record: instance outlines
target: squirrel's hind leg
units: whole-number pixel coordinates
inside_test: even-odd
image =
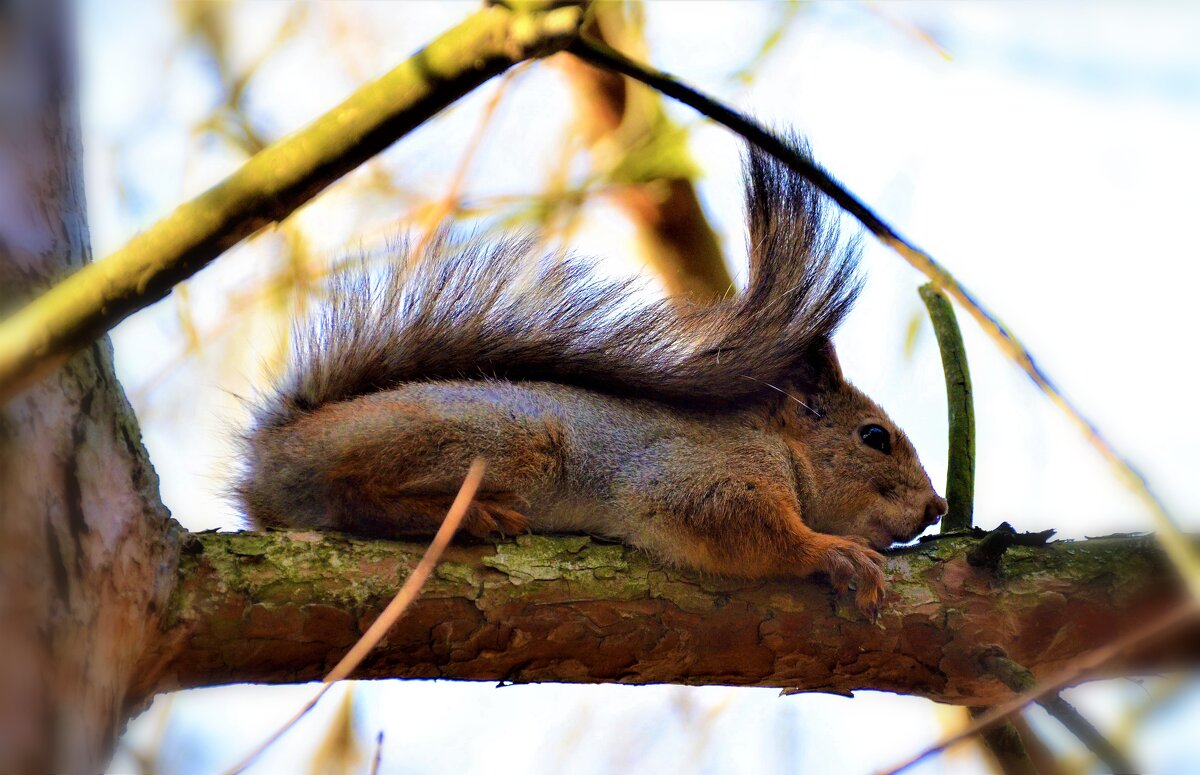
[[[559,459],[557,429],[545,418],[500,411],[481,401],[467,401],[453,395],[454,386],[416,385],[320,407],[283,429],[264,432],[253,439],[252,473],[242,490],[251,519],[260,526],[334,529],[371,537],[430,536],[439,528],[473,459],[484,458],[487,466],[480,491],[463,523],[463,531],[479,536],[523,533],[528,527],[529,502],[544,490],[557,474]]]
[[[389,538],[409,536],[430,536],[439,529],[450,508],[455,496],[443,495],[418,495],[370,492],[360,492],[357,500],[346,513],[353,514],[353,524],[344,528],[358,534]],[[514,535],[526,532],[529,527],[528,518],[516,509],[522,505],[519,499],[507,493],[480,493],[471,503],[461,523],[460,531],[478,538],[500,535]]]

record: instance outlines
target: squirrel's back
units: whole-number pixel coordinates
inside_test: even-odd
[[[449,232],[441,232],[418,256],[403,250],[382,267],[363,262],[346,270],[334,284],[319,317],[298,334],[287,374],[257,409],[252,435],[288,424],[322,406],[385,390],[406,382],[446,379],[494,378],[515,381],[545,381],[697,408],[728,409],[776,399],[778,384],[805,385],[815,350],[823,345],[851,307],[858,291],[856,243],[843,244],[814,187],[771,156],[751,149],[745,166],[750,266],[748,286],[742,293],[707,306],[676,298],[640,304],[631,301],[634,282],[601,279],[586,259],[541,253],[535,239],[509,237],[456,243]]]

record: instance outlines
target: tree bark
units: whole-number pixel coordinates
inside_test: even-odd
[[[1151,538],[1098,539],[1010,549],[996,568],[971,566],[965,557],[977,540],[962,537],[935,540],[888,556],[889,593],[880,621],[873,625],[822,582],[798,580],[756,583],[704,578],[658,568],[633,549],[577,537],[525,536],[514,542],[452,547],[420,599],[359,670],[358,677],[446,678],[495,681],[719,684],[844,693],[862,689],[886,690],[960,704],[994,704],[1012,694],[976,664],[983,646],[997,644],[1040,676],[1057,671],[1076,656],[1153,617],[1181,597],[1180,585]],[[293,682],[319,679],[371,623],[416,562],[424,546],[313,533],[225,534],[196,534],[186,547],[161,646],[148,656],[142,670],[146,692],[234,682]],[[1116,672],[1200,657],[1200,641],[1183,634],[1150,653],[1138,654],[1111,668]]]
[[[174,583],[177,536],[157,495],[157,479],[147,460],[130,408],[113,374],[109,341],[102,337],[0,410],[0,656],[0,772],[84,772],[102,769],[128,713],[127,688],[148,636],[158,635],[159,619]],[[13,307],[89,261],[90,252],[80,159],[80,138],[69,30],[71,23],[63,1],[27,0],[3,4],[0,22],[0,312]]]

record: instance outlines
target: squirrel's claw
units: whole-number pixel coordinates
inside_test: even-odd
[[[829,577],[835,589],[844,594],[854,588],[856,606],[873,621],[877,621],[885,587],[884,567],[885,561],[882,555],[852,537],[827,536],[827,545],[822,549],[821,568]]]

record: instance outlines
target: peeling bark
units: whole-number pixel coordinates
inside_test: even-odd
[[[418,602],[362,666],[356,677],[448,678],[491,681],[722,684],[842,693],[873,688],[968,705],[994,704],[1011,693],[976,665],[980,647],[996,643],[1039,676],[1060,669],[1074,657],[1145,621],[1180,598],[1179,585],[1151,538],[1116,538],[1012,548],[995,569],[974,567],[965,558],[976,539],[944,538],[892,553],[888,561],[889,593],[880,621],[875,626],[820,581],[737,582],[663,570],[632,549],[581,537],[522,536],[516,542],[452,547]],[[245,681],[275,683],[317,680],[368,627],[418,560],[422,545],[358,540],[335,534],[273,533],[265,534],[196,534],[186,548],[162,646],[146,658],[144,692]],[[1200,640],[1183,635],[1152,654],[1154,668],[1200,655]],[[1117,671],[1150,665],[1144,653],[1112,668]]]

